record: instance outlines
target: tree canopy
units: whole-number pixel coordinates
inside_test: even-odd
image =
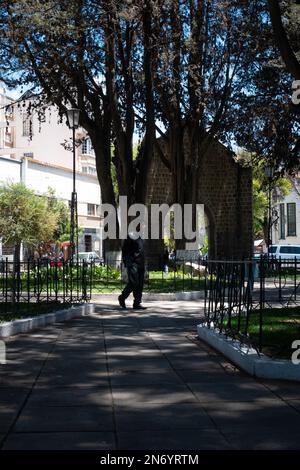
[[[275,38],[278,47],[285,65],[287,69],[294,78],[300,80],[300,4],[299,0],[289,0],[284,2],[280,2],[277,0],[268,0],[270,15]]]
[[[41,0],[2,0],[0,7],[0,25],[2,32],[0,43],[0,77],[9,86],[25,85],[37,93],[35,103],[54,103],[62,116],[68,106],[80,108],[80,123],[89,134],[95,151],[98,177],[100,182],[103,202],[117,204],[114,186],[117,179],[118,194],[127,195],[130,202],[144,202],[147,190],[147,175],[155,150],[165,165],[172,172],[174,202],[195,202],[197,184],[201,179],[200,162],[213,140],[218,139],[231,149],[236,144],[255,154],[265,162],[273,163],[280,172],[297,168],[299,161],[299,133],[300,119],[298,109],[291,103],[291,74],[278,65],[278,53],[275,46],[267,2],[262,0],[120,0],[77,0],[71,1]],[[138,155],[134,158],[133,141],[136,132],[142,137]]]
[[[49,210],[48,202],[46,197],[36,195],[22,183],[15,183],[0,187],[0,234],[3,239],[4,243],[10,244],[15,247],[15,258],[19,256],[21,242],[29,246],[35,246],[42,242],[46,242],[51,240],[57,227],[58,219],[57,212]]]

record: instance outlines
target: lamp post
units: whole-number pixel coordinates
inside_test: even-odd
[[[271,204],[272,188],[272,184],[274,173],[274,168],[269,165],[265,167],[265,175],[268,180],[268,231],[267,242],[268,254],[269,256],[269,251],[270,247],[272,244],[272,209]]]
[[[73,154],[73,186],[71,196],[71,207],[70,230],[70,235],[71,257],[71,263],[73,263],[75,253],[78,262],[78,217],[77,204],[76,181],[76,156],[75,135],[75,131],[79,126],[79,116],[80,112],[79,109],[72,108],[67,110],[67,115],[68,125],[71,130],[72,128],[72,132],[73,148],[72,146]]]

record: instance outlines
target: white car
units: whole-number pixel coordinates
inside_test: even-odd
[[[300,245],[273,245],[269,247],[269,254],[273,257],[277,259],[289,260],[293,260],[294,261],[295,259],[300,262]]]
[[[80,252],[79,251],[78,256],[79,261],[85,261],[89,263],[92,262],[97,265],[99,265],[103,264],[103,260],[100,257],[96,252]]]

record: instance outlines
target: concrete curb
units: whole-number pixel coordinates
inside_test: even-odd
[[[213,328],[208,328],[206,324],[201,324],[197,326],[198,337],[203,340],[211,346],[220,352],[231,361],[249,374],[259,378],[282,380],[291,380],[300,382],[300,365],[296,365],[288,360],[278,360],[269,358],[262,354],[259,356],[256,350],[247,345],[243,345],[238,341],[228,337]]]
[[[15,320],[10,322],[4,323],[0,325],[0,338],[3,338],[18,335],[16,334],[24,333],[28,332],[32,330],[41,328],[53,323],[66,321],[76,317],[84,316],[94,312],[94,304],[83,304],[78,306],[77,306],[47,314],[23,319]]]
[[[191,300],[204,299],[204,291],[187,291],[185,292],[163,293],[143,293],[143,300],[148,301],[168,301]],[[113,300],[117,302],[118,297],[120,293],[101,293],[97,294],[92,294],[92,301],[98,301]]]

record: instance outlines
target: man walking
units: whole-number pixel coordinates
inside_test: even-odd
[[[146,308],[141,305],[144,280],[145,266],[144,243],[142,237],[134,237],[133,234],[129,234],[123,245],[122,252],[122,257],[125,268],[126,266],[128,277],[128,282],[118,299],[121,307],[126,308],[125,300],[132,292],[134,299],[133,308],[143,310]]]

